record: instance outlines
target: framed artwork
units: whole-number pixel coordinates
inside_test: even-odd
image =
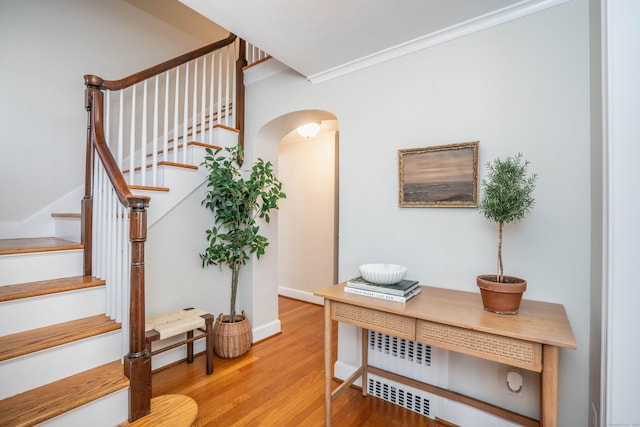
[[[478,207],[478,153],[479,141],[455,144],[399,150],[398,154],[399,168],[399,207]]]

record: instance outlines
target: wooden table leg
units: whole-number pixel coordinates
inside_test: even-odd
[[[558,421],[558,348],[550,345],[543,345],[543,368],[541,378],[541,411],[540,418],[542,427],[557,427]]]
[[[194,357],[194,350],[193,341],[189,341],[187,344],[187,362],[189,363],[193,363]],[[193,338],[194,334],[193,330],[189,331],[187,331],[186,336],[187,340],[191,340]]]
[[[332,389],[331,391],[332,371],[332,337],[331,300],[325,299],[324,306],[324,381],[325,403],[325,426],[330,427],[331,423]]]
[[[362,356],[361,360],[363,369],[362,376],[362,396],[367,396],[367,390],[368,374],[367,370],[368,364],[368,336],[369,332],[368,329],[361,328],[362,340],[362,349],[361,347]]]

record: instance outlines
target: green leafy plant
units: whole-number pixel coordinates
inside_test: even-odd
[[[533,192],[535,188],[537,176],[536,174],[527,175],[529,161],[523,159],[522,153],[518,153],[515,157],[507,157],[504,161],[499,158],[487,163],[487,175],[483,182],[483,193],[479,208],[486,218],[498,224],[498,251],[496,280],[504,283],[504,275],[502,255],[502,240],[504,224],[522,220],[530,211],[534,204]]]
[[[276,177],[271,163],[258,159],[250,170],[241,170],[242,148],[238,146],[215,150],[208,148],[202,165],[209,171],[207,183],[208,190],[202,204],[213,212],[215,219],[214,225],[205,231],[209,245],[201,255],[202,266],[226,264],[232,271],[231,284],[230,323],[236,322],[236,300],[239,274],[241,267],[250,259],[250,254],[255,254],[259,259],[268,245],[268,239],[259,234],[256,218],[264,219],[267,224],[270,220],[269,213],[272,209],[278,209],[278,201],[287,196],[282,191],[282,184]]]

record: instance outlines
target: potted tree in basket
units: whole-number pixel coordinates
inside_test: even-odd
[[[503,228],[505,224],[522,220],[530,211],[534,204],[533,192],[537,178],[536,174],[527,175],[528,161],[523,159],[522,153],[518,153],[515,157],[507,157],[504,161],[499,158],[487,163],[487,175],[483,182],[483,193],[479,208],[486,218],[498,224],[498,238],[497,269],[496,275],[481,275],[477,277],[477,284],[480,289],[485,310],[503,314],[517,314],[522,296],[526,288],[526,280],[515,277],[504,275],[502,255]]]
[[[269,212],[273,209],[278,209],[278,201],[286,196],[282,191],[282,184],[276,177],[271,163],[258,159],[249,171],[241,169],[242,149],[239,145],[233,147],[215,150],[208,148],[202,165],[209,171],[207,182],[208,190],[202,204],[214,213],[214,225],[206,231],[208,246],[201,255],[203,268],[209,265],[226,265],[231,271],[231,294],[229,316],[219,315],[214,326],[214,350],[219,357],[230,358],[241,356],[249,350],[252,340],[251,326],[243,311],[239,316],[236,312],[236,300],[240,268],[247,263],[252,253],[259,259],[268,245],[267,238],[259,234],[259,227],[255,219],[263,219],[268,223],[270,219]]]

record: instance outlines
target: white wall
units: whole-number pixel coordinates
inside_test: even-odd
[[[481,177],[486,160],[522,152],[539,175],[535,209],[523,223],[507,226],[505,233],[505,266],[507,273],[527,278],[530,285],[524,297],[564,304],[576,336],[579,349],[560,351],[560,425],[587,425],[588,395],[590,250],[589,30],[587,0],[575,1],[315,86],[291,70],[250,85],[247,91],[247,141],[255,150],[276,151],[277,140],[272,148],[264,148],[256,135],[266,123],[293,111],[315,108],[334,113],[340,124],[340,236],[339,279],[344,280],[356,274],[359,263],[379,261],[407,264],[411,275],[426,284],[476,292],[475,276],[494,269],[496,229],[474,209],[398,208],[397,149],[480,140]],[[486,381],[498,382],[497,366],[488,370],[478,383],[468,384],[456,376],[456,365],[450,364],[451,384],[465,384],[466,392],[510,406],[500,395],[485,396]],[[340,361],[354,364],[357,346],[341,328]]]
[[[0,188],[0,231],[3,223],[17,224],[45,206],[83,184],[84,173],[86,113],[84,109],[84,74],[96,74],[107,79],[119,79],[220,38],[212,34],[210,39],[203,41],[145,13],[123,0],[102,1],[98,0],[32,0],[26,1],[11,0],[0,2],[0,123],[1,135],[0,180],[4,183]],[[189,8],[183,7],[186,13],[196,15]],[[77,212],[81,208],[77,200]]]
[[[312,296],[313,292],[329,286],[335,282],[334,273],[338,270],[334,258],[337,229],[334,219],[336,206],[336,141],[337,133],[333,131],[321,134],[309,139],[301,138],[295,131],[279,145],[278,176],[288,197],[280,202],[278,229],[278,278],[279,294],[311,302],[322,303],[322,298]]]
[[[640,47],[640,3],[635,0],[606,0],[605,5],[606,78],[605,93],[607,103],[605,109],[606,119],[605,145],[607,155],[605,197],[607,204],[605,228],[606,245],[604,298],[606,310],[603,332],[603,347],[604,355],[603,386],[604,404],[602,425],[640,425],[640,409],[637,395],[634,391],[640,378],[637,356],[640,352],[637,327],[640,323],[638,304],[640,297],[637,272],[640,231],[638,224],[638,213],[640,206],[636,181],[637,162],[640,157],[640,123],[637,118],[640,107],[640,58],[638,54]]]

